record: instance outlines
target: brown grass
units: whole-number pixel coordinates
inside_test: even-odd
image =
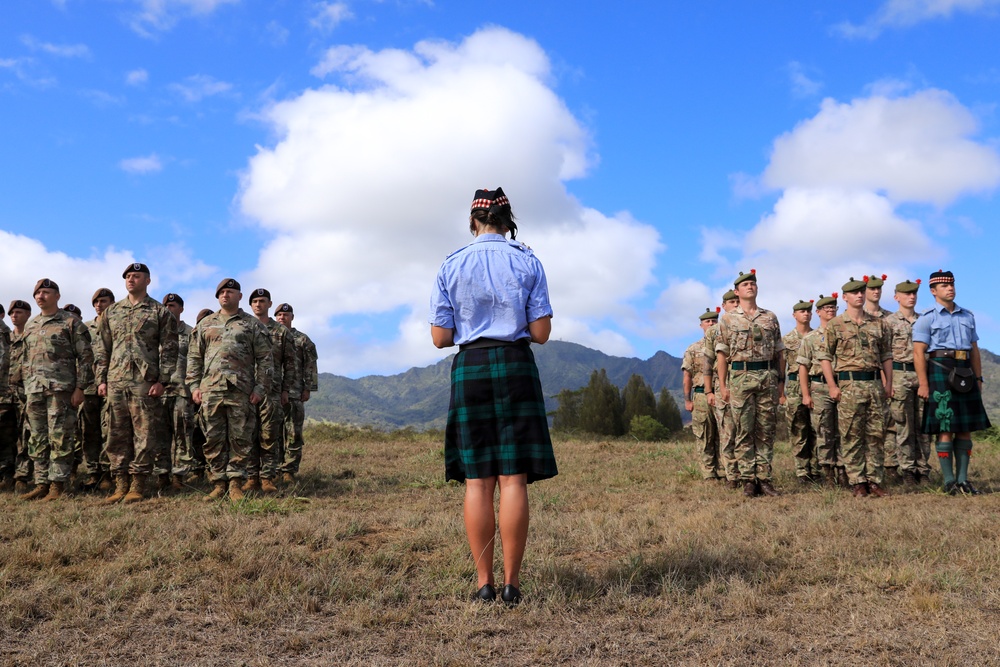
[[[556,442],[561,475],[530,487],[533,514],[530,541],[522,578],[526,602],[516,611],[468,602],[476,580],[461,521],[462,486],[443,484],[441,441],[405,433],[393,439],[362,432],[348,436],[314,427],[300,484],[277,500],[253,500],[236,507],[199,502],[199,491],[108,510],[88,495],[45,505],[0,496],[0,665],[245,665],[414,664],[463,665],[499,658],[498,664],[725,665],[788,664],[836,665],[997,664],[1000,660],[1000,546],[997,534],[1000,494],[958,499],[933,492],[902,493],[883,500],[853,500],[847,493],[794,486],[789,453],[779,448],[776,465],[785,497],[744,501],[738,494],[697,479],[691,444],[574,439]],[[1000,450],[981,443],[972,462],[975,476],[986,488],[1000,480]]]

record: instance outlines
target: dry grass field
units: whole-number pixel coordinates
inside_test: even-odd
[[[311,428],[302,481],[279,499],[245,501],[239,505],[200,502],[204,489],[108,510],[86,494],[49,504],[20,502],[8,494],[0,496],[0,665],[463,665],[496,660],[495,664],[706,665],[983,665],[1000,663],[1000,493],[968,498],[893,488],[888,499],[852,499],[844,492],[794,485],[787,448],[775,457],[783,498],[754,500],[698,479],[691,444],[561,439],[555,444],[561,475],[531,487],[532,527],[522,580],[526,601],[515,610],[469,602],[476,581],[461,522],[462,486],[444,484],[441,445],[437,438],[403,433],[388,437],[320,425]],[[1000,484],[1000,447],[979,442],[973,460],[974,479],[985,489]]]

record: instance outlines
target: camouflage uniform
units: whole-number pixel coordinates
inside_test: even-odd
[[[17,449],[18,425],[18,409],[14,394],[9,382],[11,354],[11,329],[0,319],[0,481],[13,479]]]
[[[34,466],[35,484],[47,484],[51,481],[65,483],[72,472],[77,412],[70,399],[76,389],[83,389],[93,382],[93,357],[89,333],[85,324],[69,312],[60,309],[51,315],[39,314],[26,325],[22,342],[21,370],[26,396],[26,415],[30,424],[31,434],[28,450]]]
[[[811,426],[816,439],[815,452],[815,460],[823,467],[844,467],[840,449],[840,439],[838,427],[838,419],[837,402],[830,398],[829,388],[826,383],[818,353],[826,345],[825,328],[820,328],[812,331],[804,337],[799,348],[796,363],[805,366],[808,370],[810,383],[809,388],[813,404],[811,411]]]
[[[204,469],[204,456],[200,448],[196,448],[193,438],[195,419],[195,409],[186,380],[187,359],[193,327],[179,320],[177,325],[178,343],[178,357],[174,372],[163,395],[163,400],[167,423],[168,437],[168,446],[157,456],[154,473],[160,475],[171,473],[180,476],[198,473]]]
[[[715,419],[704,392],[704,382],[705,344],[703,339],[690,345],[684,353],[681,368],[691,376],[693,398],[692,423],[692,431],[700,446],[700,459],[703,479],[715,479],[726,476],[719,454],[719,440]]]
[[[786,371],[785,394],[786,400],[784,408],[788,426],[790,446],[794,459],[796,477],[809,478],[821,474],[816,448],[816,437],[811,422],[810,410],[802,404],[802,392],[798,377],[798,363],[797,358],[803,338],[796,328],[783,337],[785,352]]]
[[[221,310],[204,318],[193,330],[189,349],[186,381],[190,390],[200,389],[205,437],[204,451],[212,482],[247,478],[246,464],[251,451],[254,426],[254,407],[250,402],[251,392],[263,398],[270,390],[272,371],[272,355],[267,330],[252,316],[241,309],[229,316]]]
[[[839,428],[843,455],[849,480],[852,485],[867,483],[883,484],[885,427],[884,408],[887,399],[880,377],[883,362],[891,359],[891,344],[888,329],[880,319],[863,311],[862,322],[859,326],[845,314],[839,315],[829,322],[826,331],[826,347],[818,349],[817,356],[822,360],[828,360],[833,364],[834,376],[838,379],[841,392],[838,409]],[[869,373],[873,379],[856,379],[847,373]]]
[[[268,322],[263,325],[268,333],[272,351],[272,364],[273,372],[270,391],[256,407],[256,424],[254,440],[250,456],[247,463],[247,472],[249,477],[261,477],[272,480],[278,473],[278,469],[282,462],[282,455],[284,431],[284,407],[281,402],[282,392],[288,392],[291,385],[296,383],[295,347],[291,330],[277,322],[273,318],[269,318]]]
[[[318,391],[318,357],[315,345],[306,334],[292,328],[291,333],[295,351],[294,358],[294,378],[289,387],[289,402],[285,407],[284,455],[280,468],[281,472],[294,474],[298,472],[301,461],[303,448],[304,404],[300,397],[304,390],[312,392]]]
[[[144,476],[151,474],[157,452],[169,443],[168,425],[161,398],[149,396],[149,390],[156,382],[168,387],[176,366],[178,345],[176,318],[161,304],[147,295],[133,305],[127,297],[109,306],[98,319],[98,330],[102,341],[97,350],[98,384],[107,384],[107,398],[110,412],[107,450],[112,474],[118,476],[126,474]]]
[[[707,329],[703,342],[705,365],[703,371],[705,375],[712,377],[712,388],[715,404],[713,408],[719,441],[719,456],[720,464],[728,481],[735,482],[739,480],[740,476],[735,454],[735,428],[732,411],[729,403],[724,401],[719,392],[719,378],[714,369],[716,358],[715,348],[718,331],[718,323]]]
[[[12,330],[11,337],[9,379],[10,390],[16,406],[17,422],[17,437],[14,478],[18,481],[30,483],[33,479],[33,464],[29,454],[30,428],[26,413],[26,397],[23,380],[23,368],[24,333],[19,335]]]
[[[106,400],[97,393],[96,381],[84,388],[84,400],[78,410],[78,420],[77,439],[80,450],[76,459],[82,463],[87,474],[95,477],[108,471],[107,453],[104,446],[107,432]],[[85,322],[91,338],[92,350],[102,343],[98,331],[98,318]],[[97,374],[96,359],[98,355],[95,350],[95,379]]]
[[[912,329],[918,315],[914,314],[911,320],[898,313],[893,313],[883,320],[890,331],[893,363],[893,396],[890,402],[890,410],[900,471],[925,477],[929,476],[930,468],[928,461],[930,450],[930,437],[920,432],[925,402],[917,397],[918,378],[913,366],[913,350]],[[889,457],[887,452],[886,461],[888,466]]]
[[[896,425],[891,412],[891,402],[887,400],[882,405],[885,422],[885,435],[883,448],[884,454],[884,468],[890,468],[897,469],[899,465],[896,430]],[[889,316],[894,314],[890,311],[880,306],[878,312],[870,314],[884,322]]]
[[[778,373],[784,371],[775,365],[776,359],[784,348],[777,317],[769,310],[759,308],[752,318],[747,316],[741,306],[720,316],[719,328],[715,350],[726,355],[729,365],[728,378],[735,429],[735,453],[742,481],[770,482],[772,475],[773,446],[775,434],[778,396]]]

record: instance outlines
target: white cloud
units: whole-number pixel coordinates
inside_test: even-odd
[[[122,170],[132,174],[144,174],[155,173],[161,171],[163,167],[162,161],[158,155],[154,153],[147,156],[143,156],[131,158],[123,159],[119,162],[119,166]]]
[[[0,69],[9,71],[21,82],[28,84],[37,88],[49,88],[56,85],[57,80],[53,77],[36,74],[37,68],[34,59],[29,57],[18,57],[16,58],[0,58]]]
[[[114,95],[105,91],[96,89],[87,89],[80,91],[81,96],[87,99],[96,106],[100,108],[104,108],[121,105],[125,102],[123,97]]]
[[[158,33],[167,31],[173,28],[180,19],[188,17],[208,16],[222,6],[232,4],[237,4],[242,0],[130,0],[135,8],[127,14],[126,21],[130,28],[138,34],[144,37],[153,37]]]
[[[929,20],[946,19],[958,13],[995,15],[997,7],[1000,7],[1000,0],[886,0],[876,12],[861,24],[844,22],[834,26],[835,31],[848,38],[875,39],[885,28],[907,28]]]
[[[125,76],[125,81],[127,85],[134,86],[139,86],[148,82],[149,75],[147,70],[141,68],[127,72]]]
[[[286,43],[291,32],[277,21],[271,20],[265,27],[266,34],[269,42],[275,46],[280,46]]]
[[[314,28],[324,32],[330,32],[342,22],[351,18],[354,16],[346,2],[320,2],[315,5],[315,12],[313,16],[310,20],[310,25]]]
[[[631,346],[603,320],[630,313],[629,301],[653,284],[656,255],[664,249],[657,230],[624,214],[608,215],[581,205],[567,193],[564,181],[585,175],[593,161],[588,134],[551,88],[549,59],[535,42],[501,28],[481,30],[460,43],[421,42],[411,51],[334,47],[313,73],[341,80],[274,105],[262,114],[278,138],[275,146],[259,148],[243,175],[238,201],[241,211],[273,236],[262,251],[257,268],[244,278],[309,306],[299,309],[298,320],[317,340],[328,341],[323,366],[340,374],[372,369],[374,361],[387,372],[441,357],[430,344],[426,317],[433,278],[445,255],[468,242],[468,206],[475,188],[503,186],[521,223],[518,238],[531,246],[546,266],[555,314],[553,337],[590,342],[617,354]],[[403,312],[395,340],[360,350],[330,323],[331,318]],[[484,105],[474,91],[486,82],[503,93]],[[323,266],[307,282],[290,267]]]
[[[92,55],[89,49],[85,44],[55,44],[47,42],[42,42],[30,35],[24,35],[20,38],[23,44],[33,51],[46,53],[57,57],[68,58],[88,58]]]
[[[822,88],[822,84],[811,77],[807,72],[807,68],[798,62],[792,61],[787,67],[793,95],[801,98],[812,97],[818,94]]]
[[[168,88],[182,97],[185,101],[193,103],[198,102],[205,98],[230,92],[233,88],[232,84],[217,80],[208,75],[198,74],[186,78],[183,82],[170,84]]]

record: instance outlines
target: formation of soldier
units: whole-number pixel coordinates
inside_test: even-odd
[[[240,500],[247,492],[277,493],[279,483],[293,484],[302,460],[304,404],[318,388],[317,349],[308,336],[292,327],[295,312],[289,303],[278,304],[271,319],[272,300],[268,289],[255,289],[250,296],[251,315],[240,308],[241,285],[229,277],[217,286],[218,311],[201,310],[195,328],[183,322],[184,299],[171,292],[159,302],[149,297],[150,271],[144,263],[132,263],[123,272],[127,297],[117,302],[110,288],[98,288],[92,300],[96,318],[84,323],[80,309],[70,303],[61,308],[59,285],[49,279],[38,280],[32,296],[40,312],[33,317],[30,303],[15,299],[8,309],[13,331],[4,322],[0,305],[0,490],[14,490],[23,500],[55,500],[66,494],[73,479],[84,490],[109,493],[104,504],[139,502],[153,492],[179,491],[205,478],[213,485],[206,498]]]
[[[747,496],[781,494],[771,479],[778,406],[783,404],[796,477],[802,484],[847,487],[855,497],[884,497],[890,478],[914,487],[929,482],[931,438],[935,437],[945,493],[979,494],[967,477],[973,432],[990,427],[981,399],[982,368],[973,313],[956,305],[954,275],[949,271],[935,271],[928,280],[935,306],[918,315],[915,309],[921,281],[906,280],[895,285],[896,313],[880,307],[885,275],[852,278],[838,292],[792,305],[795,328],[782,337],[775,314],[757,306],[757,276],[754,270],[739,275],[719,306],[699,315],[704,337],[687,348],[682,363],[685,406],[692,414],[692,430],[698,442],[703,479],[724,481]],[[819,319],[819,328],[810,327],[814,308]],[[845,302],[845,313],[838,315],[838,297]]]

